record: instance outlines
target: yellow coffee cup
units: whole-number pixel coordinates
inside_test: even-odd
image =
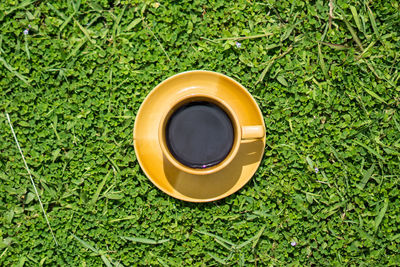
[[[159,143],[165,160],[180,170],[187,173],[195,175],[206,175],[218,172],[230,164],[235,157],[243,140],[256,139],[264,138],[265,131],[263,125],[241,125],[236,112],[223,100],[217,97],[203,93],[191,93],[170,102],[168,110],[161,118],[158,130]]]

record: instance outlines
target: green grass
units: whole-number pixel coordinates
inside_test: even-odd
[[[400,9],[398,1],[331,1],[333,8],[330,20],[329,1],[173,1],[79,1],[4,0],[0,5],[0,266],[46,266],[150,265],[154,266],[213,265],[279,265],[283,266],[336,265],[366,266],[398,265],[400,260]],[[174,74],[192,69],[204,69],[223,73],[239,81],[253,94],[263,113],[267,129],[267,144],[261,166],[251,181],[237,193],[220,201],[204,204],[186,203],[169,197],[153,186],[140,169],[134,153],[132,133],[136,113],[145,96],[161,81]],[[59,246],[55,244],[8,124],[5,113],[9,114]]]

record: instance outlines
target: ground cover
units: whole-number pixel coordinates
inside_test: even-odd
[[[0,5],[0,266],[69,265],[73,266],[124,265],[270,265],[398,265],[400,261],[400,114],[400,13],[397,1],[175,1],[76,1],[4,0]],[[159,82],[176,73],[195,69],[204,69],[224,73],[242,83],[254,96],[262,110],[267,128],[267,145],[261,166],[251,181],[239,192],[221,201],[205,204],[192,204],[173,199],[154,187],[140,169],[134,153],[132,133],[136,112],[144,98]],[[54,242],[8,124],[6,113],[9,115],[31,171],[58,244]]]

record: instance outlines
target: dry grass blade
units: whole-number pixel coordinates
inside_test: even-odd
[[[334,8],[333,4],[333,0],[329,0],[329,28],[331,28],[332,21],[333,17],[333,10]]]
[[[168,54],[159,40],[155,34],[148,25],[144,19],[141,21],[143,21],[143,25],[145,26],[147,30],[149,30],[152,35],[155,39],[166,56],[169,62],[170,61],[171,61],[169,56]]]
[[[46,213],[45,211],[41,200],[36,186],[29,168],[27,164],[21,148],[19,144],[18,140],[14,131],[10,118],[8,113],[6,113],[6,116],[11,129],[13,135],[17,146],[22,158],[26,169],[29,176],[40,205],[42,211],[51,233],[56,245],[58,245],[58,243],[56,239],[52,229]]]

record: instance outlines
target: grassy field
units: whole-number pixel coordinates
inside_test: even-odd
[[[380,1],[224,1],[89,1],[3,0],[0,7],[0,266],[114,266],[147,265],[179,266],[246,265],[307,266],[316,265],[375,266],[400,265],[400,3],[394,0]],[[195,68],[220,72],[241,82],[255,97],[264,115],[267,131],[267,144],[261,166],[251,181],[237,193],[220,201],[204,204],[187,203],[171,198],[156,188],[141,171],[134,153],[132,133],[136,113],[145,96],[161,81],[174,74]],[[53,239],[8,123],[7,112],[10,117],[58,244]]]

